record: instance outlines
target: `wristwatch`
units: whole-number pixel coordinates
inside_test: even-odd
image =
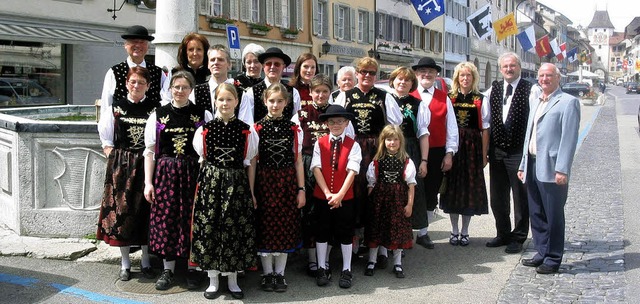
[[[421,162],[429,163],[428,162],[428,160],[426,159],[422,159]]]
[[[304,186],[303,187],[299,187],[298,186],[297,191],[305,191],[306,193],[306,187]]]

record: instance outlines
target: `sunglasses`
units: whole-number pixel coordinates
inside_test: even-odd
[[[357,72],[365,76],[367,75],[374,76],[377,74],[377,71],[365,70],[361,70]]]

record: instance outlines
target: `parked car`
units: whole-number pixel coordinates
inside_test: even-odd
[[[562,91],[571,95],[578,97],[582,97],[590,92],[591,89],[589,85],[585,83],[575,82],[570,82],[572,83],[567,83],[562,86]]]
[[[35,80],[19,78],[4,78],[0,78],[0,105],[10,106],[15,105],[29,105],[36,104],[40,105],[45,104],[58,104],[61,102],[60,98],[54,96],[47,90],[43,87]]]
[[[448,93],[451,88],[452,82],[452,80],[448,78],[437,77],[435,82],[434,83],[435,88],[442,90]],[[380,80],[375,83],[375,87],[377,87],[385,90],[390,93],[393,93],[394,91],[389,85],[389,80]],[[413,90],[415,91],[410,92],[410,94],[417,98],[421,98],[418,92],[418,90]]]
[[[626,86],[626,93],[628,94],[633,92],[639,94],[640,92],[640,84],[636,82],[628,82]]]
[[[616,84],[618,86],[622,86],[623,84],[623,80],[624,79],[621,78],[617,79]]]

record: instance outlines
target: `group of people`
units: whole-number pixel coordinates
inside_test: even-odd
[[[129,58],[108,70],[102,95],[103,107],[98,128],[104,152],[108,159],[104,193],[98,224],[97,238],[120,248],[122,259],[119,280],[131,279],[130,246],[140,246],[142,252],[141,271],[146,279],[158,276],[150,265],[149,253],[163,258],[163,270],[154,286],[160,291],[173,287],[176,258],[188,259],[187,287],[198,288],[202,269],[210,278],[204,297],[211,300],[219,294],[219,276],[227,276],[230,295],[239,299],[245,296],[238,284],[238,274],[260,264],[263,273],[259,287],[266,291],[286,292],[285,270],[289,253],[305,248],[308,255],[308,274],[314,277],[318,286],[327,286],[333,277],[329,258],[332,248],[339,245],[343,263],[337,285],[344,289],[352,286],[351,258],[361,244],[369,249],[365,276],[374,276],[375,270],[386,268],[391,250],[394,276],[405,278],[402,262],[403,250],[413,248],[413,229],[418,230],[415,243],[432,250],[435,246],[427,231],[437,205],[451,218],[450,245],[468,246],[470,242],[470,217],[488,213],[489,206],[483,169],[490,162],[491,205],[496,221],[497,237],[486,244],[490,247],[506,245],[508,253],[519,253],[528,234],[529,216],[538,255],[522,263],[556,272],[561,260],[564,218],[556,213],[562,211],[579,122],[579,107],[558,89],[559,71],[547,63],[539,70],[541,92],[532,93],[532,84],[520,78],[520,62],[516,53],[503,54],[498,61],[505,80],[496,82],[486,94],[478,92],[479,72],[470,61],[456,65],[451,92],[437,90],[433,84],[442,68],[427,56],[411,67],[399,67],[390,74],[391,93],[374,86],[380,68],[376,59],[360,58],[353,67],[342,67],[337,74],[338,89],[334,91],[331,77],[317,73],[318,63],[313,53],[299,55],[290,82],[282,82],[283,71],[293,60],[279,48],[249,44],[242,50],[242,76],[227,78],[232,66],[228,50],[222,45],[210,46],[205,36],[194,33],[185,36],[178,50],[178,65],[168,73],[143,60],[152,37],[143,26],[132,26],[122,37]],[[515,224],[512,231],[510,222],[510,190],[514,196]]]

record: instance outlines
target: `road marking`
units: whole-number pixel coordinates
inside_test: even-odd
[[[39,282],[39,280],[38,279],[28,278],[12,275],[8,274],[0,273],[0,282],[18,285],[26,287],[30,287],[35,284]]]
[[[593,125],[594,122],[602,108],[603,107],[598,107],[591,116],[590,120],[589,121],[580,132],[579,134],[578,141],[576,149],[576,154],[579,149],[582,143],[588,134]]]

